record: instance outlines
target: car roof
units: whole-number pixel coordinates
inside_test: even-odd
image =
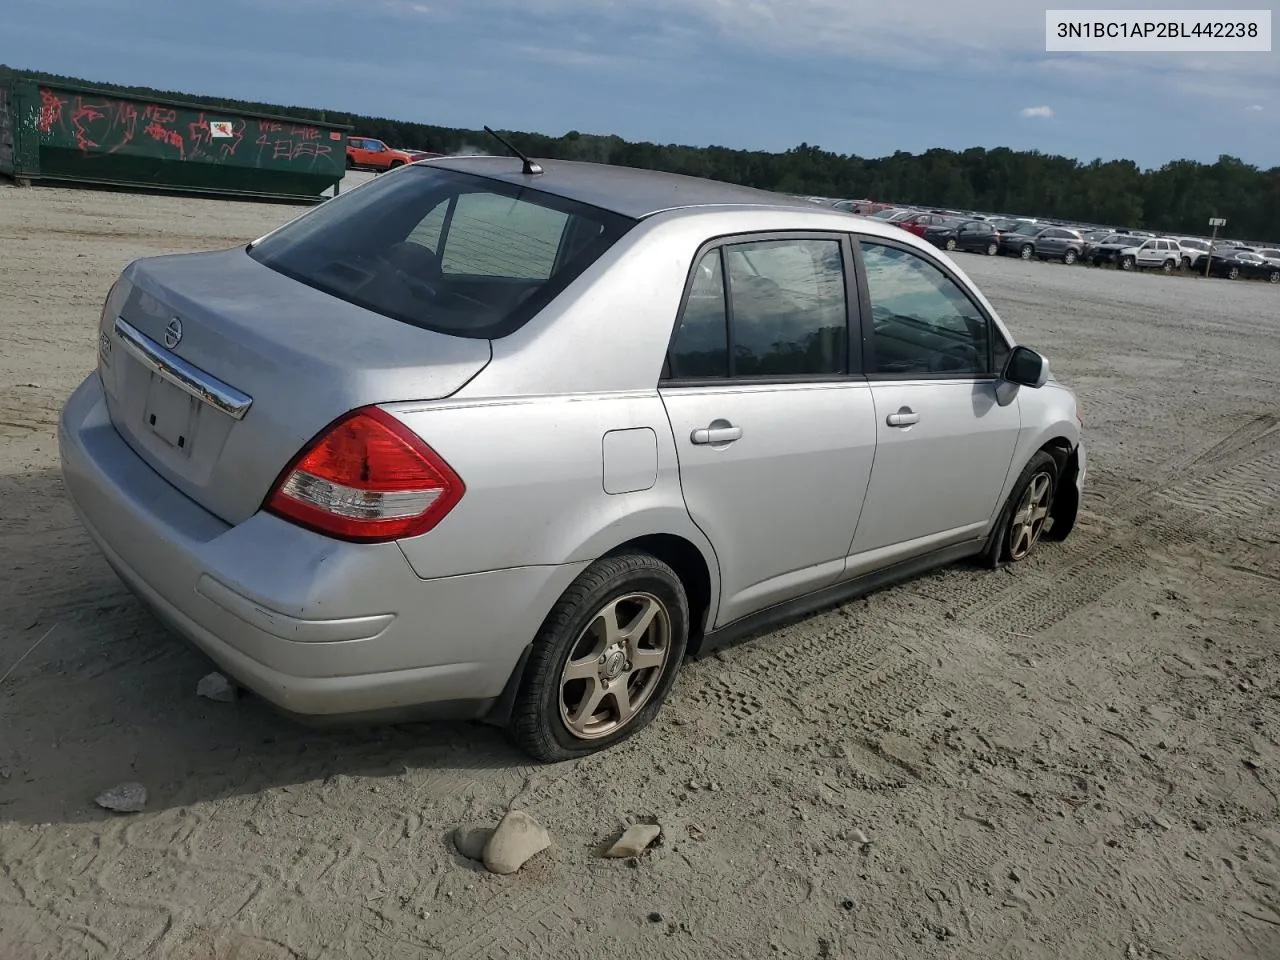
[[[536,159],[544,172],[530,177],[522,173],[523,165],[519,158],[468,156],[424,160],[420,163],[487,177],[539,190],[637,219],[680,207],[712,205],[748,205],[813,210],[815,205],[783,194],[702,178],[623,166],[574,161]]]

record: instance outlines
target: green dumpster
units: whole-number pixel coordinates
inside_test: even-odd
[[[203,193],[309,200],[316,199],[339,183],[345,172],[347,126],[215,108],[170,100],[136,98],[71,84],[54,84],[18,77],[0,83],[0,172],[22,181],[49,180],[121,185]]]

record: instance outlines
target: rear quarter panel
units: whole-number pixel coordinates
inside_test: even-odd
[[[718,597],[719,585],[714,550],[689,516],[683,500],[672,432],[657,390],[645,392],[389,405],[387,409],[407,424],[453,467],[467,488],[455,509],[429,533],[399,543],[416,574],[424,579],[515,567],[563,565],[593,560],[624,543],[646,535],[665,534],[683,537],[700,550],[711,574],[712,598]],[[620,430],[652,430],[652,473],[630,482],[627,492],[606,493],[604,474],[605,433]]]

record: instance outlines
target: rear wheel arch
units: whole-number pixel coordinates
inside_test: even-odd
[[[608,552],[605,556],[639,552],[647,553],[667,564],[677,575],[684,587],[689,603],[689,635],[687,655],[696,654],[707,629],[712,599],[712,577],[708,562],[699,548],[689,540],[675,534],[653,534],[635,538],[619,545]]]

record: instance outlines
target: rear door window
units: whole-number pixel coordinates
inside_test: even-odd
[[[673,379],[810,377],[844,375],[848,370],[848,305],[843,244],[836,238],[796,238],[735,242],[706,252],[697,264],[669,352],[668,376]]]

